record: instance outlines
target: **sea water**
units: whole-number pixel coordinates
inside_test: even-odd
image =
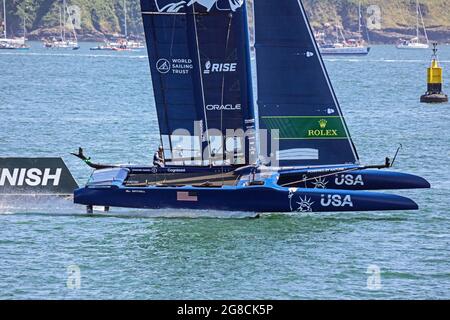
[[[0,299],[227,299],[242,298],[265,299],[365,299],[450,298],[450,104],[432,105],[419,104],[419,98],[426,88],[426,69],[429,64],[431,50],[401,51],[389,46],[375,46],[368,57],[327,57],[325,61],[363,164],[383,164],[385,156],[392,156],[401,143],[403,148],[396,162],[396,170],[421,175],[433,184],[432,190],[413,190],[394,192],[415,199],[422,208],[416,212],[395,212],[265,215],[260,219],[241,219],[237,212],[228,220],[219,212],[113,210],[110,214],[97,214],[93,217],[86,216],[83,208],[61,199],[38,202],[29,201],[13,202],[3,200],[0,204]],[[98,162],[150,164],[159,140],[158,129],[146,52],[109,52],[89,51],[90,44],[82,42],[80,51],[48,50],[33,42],[29,52],[0,51],[0,156],[62,156],[81,186],[86,181],[91,171],[84,164],[68,154],[81,146]],[[450,94],[450,47],[442,46],[440,56],[447,80],[446,91]]]

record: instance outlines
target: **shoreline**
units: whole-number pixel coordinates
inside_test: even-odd
[[[410,29],[386,29],[384,30],[375,30],[369,32],[369,42],[372,44],[386,45],[393,44],[397,44],[402,39],[412,39],[415,35],[414,30]],[[102,33],[83,30],[77,32],[77,37],[79,41],[88,42],[95,42],[99,43],[109,40],[121,38],[125,38],[123,35],[116,33]],[[450,30],[443,28],[438,29],[432,29],[428,30],[428,36],[431,42],[436,41],[440,44],[450,44]],[[52,30],[45,29],[43,30],[36,30],[27,34],[28,41],[40,41],[45,38],[58,38],[61,34]],[[145,41],[144,33],[140,34],[133,34],[128,37],[131,40]],[[365,37],[367,41],[367,36],[365,36]]]

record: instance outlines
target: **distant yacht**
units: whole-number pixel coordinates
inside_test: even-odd
[[[96,46],[97,47],[91,47],[90,50],[93,51],[115,51],[113,45],[112,47],[108,41],[105,41],[104,44]]]
[[[7,22],[6,5],[5,0],[3,0],[3,38],[0,38],[0,49],[13,50],[27,50],[31,47],[27,45],[26,40],[26,21],[25,16],[24,14],[23,23],[24,30],[23,37],[21,38],[8,38],[7,35]]]
[[[124,7],[124,23],[125,47],[128,49],[134,50],[139,49],[144,49],[145,47],[145,45],[140,41],[134,40],[130,40],[128,34],[127,14],[127,0],[124,0],[123,9]]]
[[[365,41],[362,35],[362,23],[361,6],[360,2],[358,8],[358,13],[359,17],[358,20],[359,28],[358,32],[359,36],[358,39],[346,39],[343,31],[343,27],[336,27],[336,41],[333,43],[326,43],[324,39],[324,33],[318,33],[316,37],[320,47],[320,51],[322,55],[365,55],[369,54],[371,48],[367,46]]]
[[[124,39],[118,39],[120,40],[112,41],[105,41],[103,45],[100,45],[95,47],[91,47],[90,50],[111,51],[132,51],[134,48],[129,45],[129,41]]]
[[[428,49],[429,47],[429,41],[421,9],[418,0],[416,2],[416,13],[417,17],[416,32],[416,37],[413,38],[409,40],[401,40],[401,43],[397,45],[398,50],[399,49]],[[418,20],[421,20],[423,29],[424,31],[425,41],[427,42],[421,42],[420,31],[420,21]]]
[[[337,30],[337,34],[338,36],[336,42],[332,43],[324,43],[320,44],[320,51],[322,55],[368,55],[371,48],[365,44],[365,42],[362,38],[358,39],[345,39],[344,32],[343,34],[343,29],[338,27]],[[343,40],[340,40],[339,36],[340,34]]]
[[[137,50],[145,48],[145,46],[141,43],[143,42],[133,40],[119,39],[120,40],[113,41],[109,41],[105,40],[103,44],[93,47],[90,48],[90,50],[97,51],[130,51]]]
[[[78,44],[77,36],[76,33],[75,28],[72,22],[72,19],[69,19],[70,23],[70,26],[72,30],[73,38],[72,40],[66,38],[66,11],[67,9],[66,4],[66,0],[63,0],[62,9],[60,6],[60,38],[58,39],[54,37],[51,39],[44,39],[44,47],[51,49],[66,49],[77,50],[81,47]]]
[[[127,48],[134,50],[139,49],[144,49],[145,47],[145,46],[142,41],[134,40],[127,40]]]
[[[130,40],[128,36],[127,13],[127,0],[124,0],[123,6],[124,14],[124,39],[119,39],[115,41],[105,41],[103,45],[98,46],[90,48],[90,50],[116,51],[129,51],[143,49],[146,47],[141,41],[134,40]]]

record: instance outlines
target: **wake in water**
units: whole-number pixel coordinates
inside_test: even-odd
[[[0,215],[25,214],[33,214],[55,216],[67,216],[80,215],[98,217],[140,218],[186,218],[190,219],[203,218],[235,219],[252,218],[257,215],[253,213],[243,212],[231,212],[200,210],[188,210],[166,209],[155,210],[114,208],[107,212],[101,207],[94,207],[94,213],[91,215],[87,215],[85,206],[79,205],[73,203],[73,198],[69,197],[45,196],[46,197],[38,196],[0,196]]]
[[[291,218],[295,218],[306,219],[310,218],[324,220],[349,221],[403,221],[407,219],[408,215],[401,213],[387,213],[379,212],[370,214],[352,213],[350,212],[337,215],[334,213],[299,213],[295,212],[289,213],[269,213],[261,215],[256,213],[242,212],[231,212],[207,210],[151,209],[139,209],[111,208],[110,212],[105,212],[103,207],[94,207],[94,214],[87,214],[85,206],[74,204],[72,198],[67,198],[52,196],[44,197],[24,196],[10,197],[0,196],[0,215],[32,215],[57,216],[78,216],[95,217],[138,218],[195,219],[244,219],[260,217],[268,219]]]
[[[365,63],[369,62],[372,63],[429,63],[429,60],[422,60],[414,59],[416,60],[392,59],[368,59],[348,58],[324,58],[324,61],[329,62],[347,62],[360,63],[358,62]],[[450,63],[450,60],[442,60],[439,62],[444,63]]]
[[[0,55],[4,55],[27,56],[44,56],[67,57],[77,57],[100,58],[106,58],[139,59],[147,59],[147,55],[132,55],[128,54],[124,55],[118,54],[88,54],[66,53],[37,53],[35,52],[25,53],[0,52]]]
[[[74,204],[71,198],[67,197],[47,196],[20,196],[16,195],[12,196],[4,196],[0,196],[0,214],[11,214],[34,213],[45,213],[50,215],[55,214],[65,214],[69,215],[80,214],[84,214],[83,207]]]
[[[146,59],[149,57],[146,55],[115,54],[91,54],[69,53],[43,53],[29,52],[25,53],[23,52],[18,53],[6,52],[0,52],[0,55],[10,55],[33,56],[44,56],[67,57],[75,57],[98,58],[106,58],[129,59]],[[429,60],[423,59],[383,59],[385,58],[377,59],[351,58],[324,58],[324,61],[329,62],[339,62],[368,63],[366,62],[375,63],[429,63]],[[450,63],[450,60],[441,60],[440,62],[444,64]],[[256,58],[252,57],[252,61]]]

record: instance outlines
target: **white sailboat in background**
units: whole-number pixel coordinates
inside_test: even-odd
[[[364,40],[360,39],[346,39],[344,35],[342,27],[336,27],[337,31],[337,41],[333,43],[329,44],[324,44],[320,46],[320,51],[322,55],[365,55],[369,54],[371,48],[365,45]],[[339,39],[342,38],[342,41]]]
[[[0,49],[15,50],[27,50],[31,47],[26,44],[26,20],[25,15],[24,13],[23,21],[23,25],[24,29],[22,38],[8,38],[7,35],[7,21],[6,4],[5,0],[3,0],[3,38],[0,38]]]
[[[428,36],[423,17],[419,2],[420,1],[416,0],[416,14],[417,18],[416,29],[416,37],[413,38],[409,40],[402,40],[400,44],[396,45],[398,49],[428,49],[429,47],[429,41]],[[420,19],[421,21],[424,32],[424,36],[426,41],[425,43],[421,42],[420,31]]]
[[[145,47],[145,45],[140,41],[134,40],[130,40],[128,35],[127,16],[127,0],[124,0],[124,27],[126,43],[126,47],[133,50],[136,49],[144,49]]]
[[[143,49],[146,47],[141,41],[134,40],[130,40],[128,35],[127,14],[127,0],[124,0],[123,6],[124,14],[124,39],[118,39],[114,41],[109,41],[105,40],[104,44],[99,46],[90,48],[90,50],[118,51],[129,51]]]
[[[60,39],[55,38],[48,40],[49,39],[44,40],[44,47],[51,49],[65,49],[78,50],[80,47],[78,43],[76,32],[71,18],[69,19],[70,25],[71,30],[73,35],[73,39],[66,39],[66,12],[67,8],[66,4],[66,0],[63,0],[62,9],[60,6]]]
[[[344,28],[341,26],[336,26],[336,41],[333,43],[324,43],[324,40],[319,40],[320,38],[323,39],[321,36],[318,40],[320,47],[320,51],[322,55],[365,55],[369,54],[371,48],[367,45],[362,35],[362,25],[361,2],[359,2],[358,11],[358,39],[346,39],[344,33]]]

